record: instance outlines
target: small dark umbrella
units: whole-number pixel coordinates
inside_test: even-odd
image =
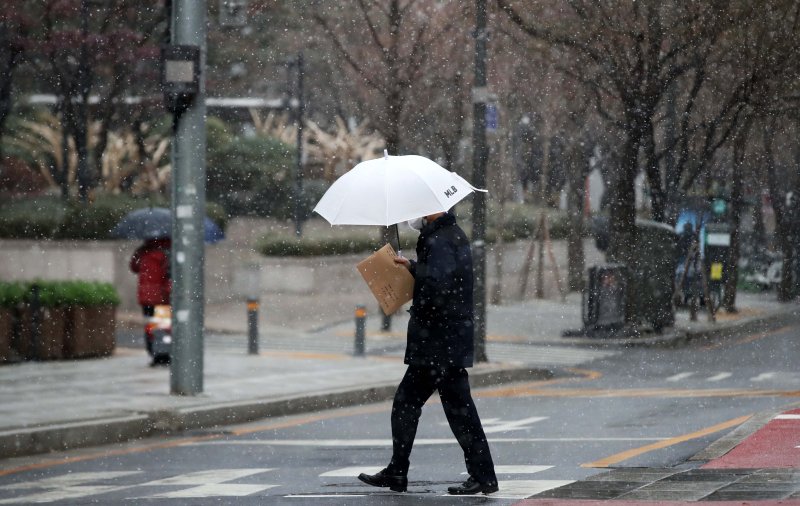
[[[172,214],[169,209],[158,207],[137,209],[127,214],[111,231],[111,236],[123,239],[146,239],[170,237],[172,229]],[[215,243],[224,239],[224,232],[210,218],[204,217],[204,242],[209,243]]]

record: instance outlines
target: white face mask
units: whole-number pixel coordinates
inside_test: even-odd
[[[422,218],[417,218],[410,220],[407,221],[407,225],[412,229],[418,231],[420,231],[425,224],[426,222],[425,218],[420,217]]]

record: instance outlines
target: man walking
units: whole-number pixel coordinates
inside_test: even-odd
[[[374,475],[361,474],[357,477],[367,484],[400,492],[407,490],[409,461],[422,407],[434,391],[438,391],[449,425],[463,451],[469,477],[463,484],[447,488],[453,495],[491,494],[499,489],[487,440],[471,395],[466,368],[473,366],[473,276],[471,251],[468,240],[452,213],[438,213],[408,222],[410,226],[421,231],[416,247],[417,262],[400,257],[394,261],[407,267],[415,279],[405,358],[408,368],[395,394],[391,417],[393,448],[392,459],[387,467]]]

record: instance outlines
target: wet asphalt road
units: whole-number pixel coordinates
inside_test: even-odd
[[[741,417],[765,410],[778,409],[800,401],[800,376],[794,359],[800,350],[796,327],[785,327],[774,331],[736,336],[675,350],[631,349],[581,365],[579,369],[559,370],[553,380],[482,389],[474,392],[497,467],[501,491],[487,499],[446,497],[446,487],[465,479],[463,457],[450,432],[438,402],[431,400],[424,410],[412,459],[409,493],[396,494],[366,486],[355,479],[358,472],[381,469],[390,457],[389,403],[385,403],[272,419],[250,424],[124,444],[7,461],[0,469],[0,504],[295,504],[467,504],[480,503],[505,504],[617,467],[693,467],[687,459],[739,424]],[[131,331],[130,345],[139,345],[141,336]]]

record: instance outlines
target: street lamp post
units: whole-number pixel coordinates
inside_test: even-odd
[[[177,395],[195,395],[203,392],[204,252],[206,117],[204,76],[206,37],[206,0],[171,0],[171,45],[162,49],[162,83],[168,108],[174,113],[172,153],[172,244],[171,267],[173,286],[171,296],[173,341],[171,353],[171,393]]]
[[[91,81],[87,43],[89,28],[88,24],[89,18],[89,0],[81,0],[80,8],[81,24],[81,44],[77,71],[78,91],[80,99],[75,120],[75,145],[77,153],[77,168],[78,198],[82,204],[86,204],[88,200],[88,192],[91,182],[89,173],[87,137],[88,133],[88,103]]]
[[[472,184],[478,188],[486,188],[486,167],[488,155],[486,137],[486,106],[489,99],[486,75],[487,41],[487,17],[485,0],[476,0],[476,25],[474,33],[475,41],[474,81],[472,93],[473,109],[473,165]],[[486,210],[485,193],[477,192],[473,195],[472,224],[472,247],[474,267],[474,300],[475,310],[474,357],[476,362],[484,362],[488,360],[485,347],[486,329],[486,248],[485,244],[486,222]]]
[[[296,66],[297,72],[296,87],[294,87],[296,94],[292,92],[292,97],[291,104],[295,111],[295,119],[297,131],[296,140],[296,160],[293,184],[293,196],[294,200],[293,211],[293,217],[295,225],[295,235],[298,237],[302,236],[303,215],[303,176],[304,154],[303,145],[305,104],[304,97],[304,57],[301,51],[292,63]]]

